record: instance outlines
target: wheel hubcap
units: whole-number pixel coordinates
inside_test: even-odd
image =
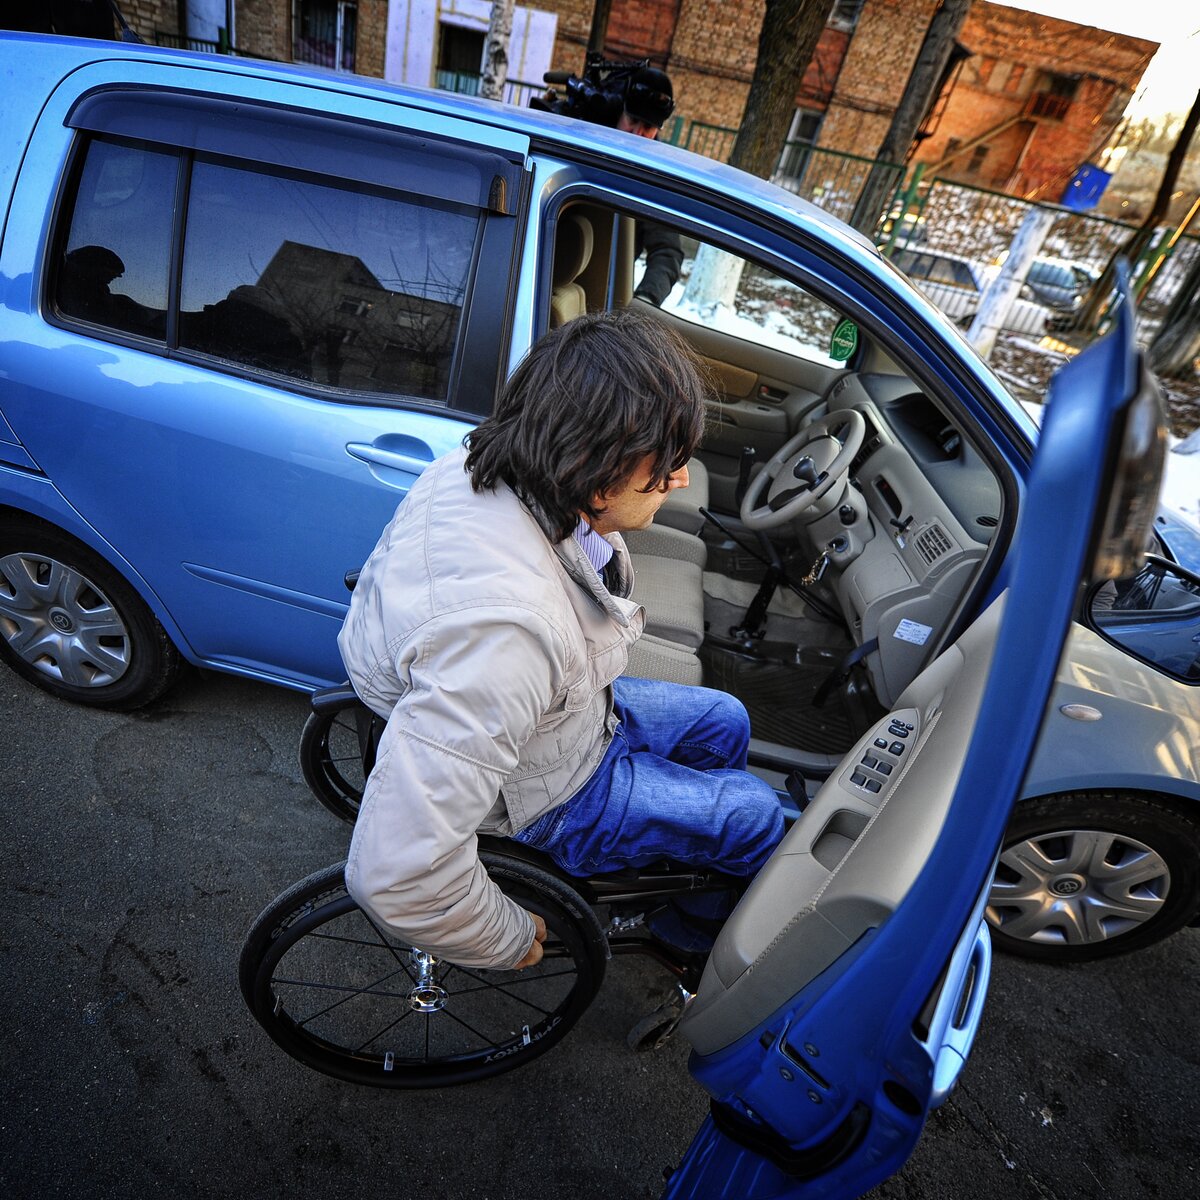
[[[1048,945],[1085,945],[1104,941],[1138,928],[1161,912],[1170,888],[1170,870],[1160,854],[1139,840],[1104,830],[1067,830],[1037,835],[1010,846],[1001,854],[986,914],[991,925],[1010,937]]]
[[[120,679],[130,667],[131,637],[122,617],[102,591],[85,575],[66,564],[39,554],[19,552],[0,559],[0,634],[13,652],[31,667],[58,683],[80,688],[96,688],[110,685]]]

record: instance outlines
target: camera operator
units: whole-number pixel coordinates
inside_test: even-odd
[[[531,102],[533,107],[565,114],[653,140],[674,109],[673,87],[667,74],[643,61],[639,63],[611,63],[596,55],[589,55],[582,80],[572,76],[554,81],[566,83],[566,99],[560,101],[553,90]],[[659,307],[680,276],[683,254],[679,233],[656,222],[644,219],[636,221],[635,250],[638,257],[645,253],[646,269],[634,293],[634,297]]]

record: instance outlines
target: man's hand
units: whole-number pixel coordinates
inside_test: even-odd
[[[543,918],[535,914],[529,913],[535,925],[535,931],[534,940],[528,952],[522,960],[516,964],[515,969],[520,970],[537,964],[543,957],[543,944],[547,935],[547,929]]]

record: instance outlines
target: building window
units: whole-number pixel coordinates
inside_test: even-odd
[[[980,145],[975,147],[971,153],[970,159],[967,168],[968,173],[975,175],[979,173],[988,154],[989,150],[987,146]]]
[[[436,75],[436,86],[441,89],[474,95],[478,93],[480,83],[485,42],[485,32],[443,22],[439,24]]]
[[[849,32],[853,31],[858,23],[865,0],[836,0],[827,21],[827,25]]]
[[[355,70],[357,4],[352,0],[295,0],[293,57],[295,61],[347,71]]]
[[[1040,91],[1069,100],[1074,98],[1078,89],[1078,78],[1057,74],[1050,72],[1042,72]]]
[[[1036,89],[1030,96],[1027,105],[1027,111],[1030,116],[1057,121],[1063,120],[1070,110],[1071,104],[1078,88],[1078,80],[1073,77],[1060,75],[1050,72],[1039,72]]]
[[[823,116],[821,112],[800,108],[794,114],[777,170],[775,178],[782,177],[789,181],[788,186],[792,186],[803,177],[818,135]]]
[[[987,87],[993,72],[997,64],[997,59],[990,57],[981,57],[976,66],[977,83],[979,87],[983,88]]]

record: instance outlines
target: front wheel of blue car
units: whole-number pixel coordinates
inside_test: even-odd
[[[47,523],[31,518],[6,518],[0,537],[0,657],[19,675],[61,699],[102,708],[128,711],[143,706],[163,693],[173,681],[181,664],[179,653],[145,603],[118,573],[89,548]]]
[[[987,916],[997,949],[1025,957],[1060,963],[1087,961],[1143,948],[1177,931],[1192,919],[1200,905],[1200,826],[1163,798],[1135,793],[1095,792],[1049,796],[1018,803],[1007,831],[989,897]]]

